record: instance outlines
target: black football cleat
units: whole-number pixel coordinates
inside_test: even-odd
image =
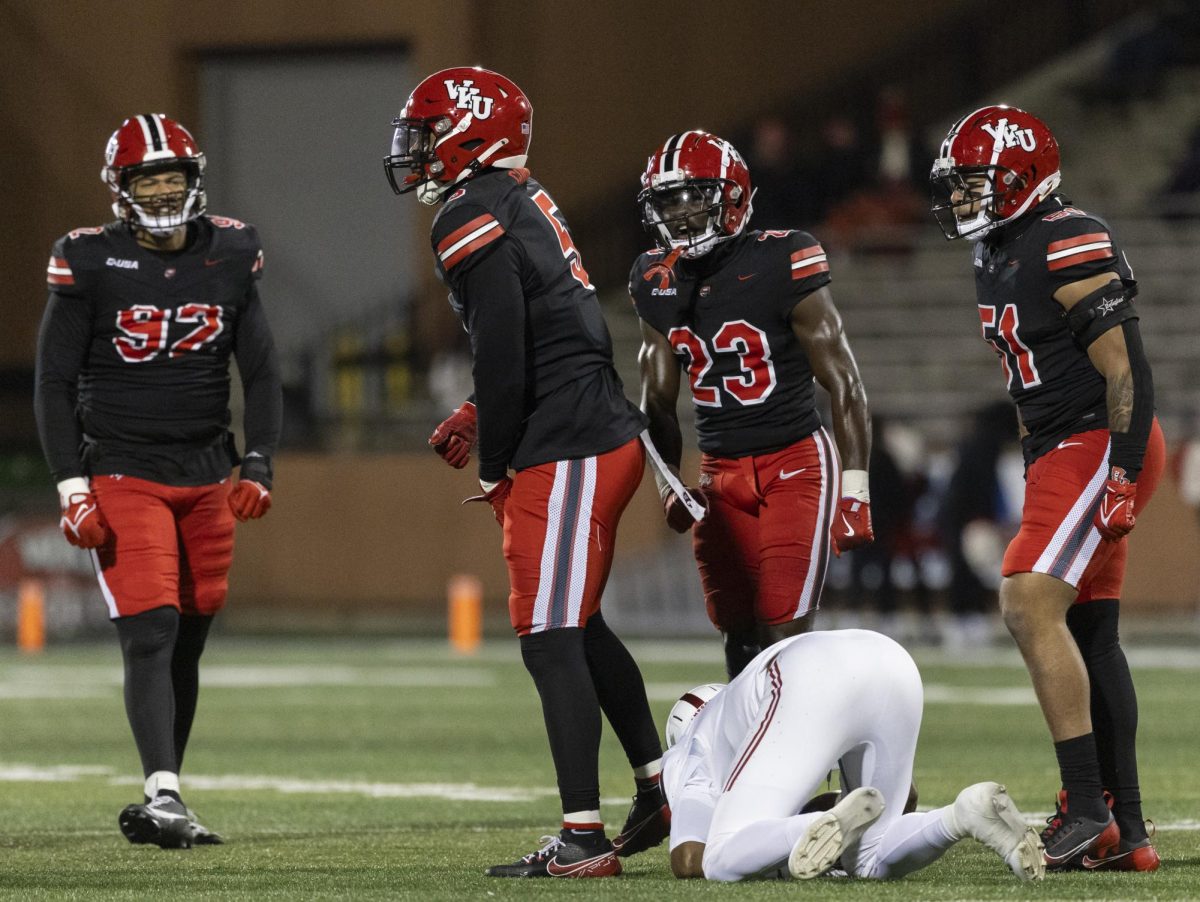
[[[217,845],[224,844],[223,838],[218,834],[210,830],[198,821],[197,814],[189,808],[185,808],[186,812],[192,831],[192,840],[194,845]]]
[[[622,867],[609,840],[603,839],[598,843],[586,845],[565,841],[559,836],[542,836],[542,848],[511,864],[499,865],[488,868],[485,874],[492,877],[525,878],[545,877],[560,878],[589,878],[615,876],[621,873]]]
[[[1110,811],[1105,810],[1103,820],[1070,813],[1066,790],[1060,790],[1054,814],[1047,819],[1047,825],[1041,834],[1047,871],[1064,871],[1082,868],[1085,854],[1097,860],[1108,856],[1120,841],[1120,831]]]
[[[160,795],[147,804],[133,804],[126,807],[117,818],[122,834],[133,844],[153,844],[165,849],[169,848],[188,849],[193,845],[193,832],[186,808],[182,803],[168,795]]]
[[[669,835],[671,814],[670,809],[660,787],[656,786],[653,790],[638,793],[634,798],[623,828],[613,840],[612,845],[618,856],[627,857],[641,852],[658,845]]]

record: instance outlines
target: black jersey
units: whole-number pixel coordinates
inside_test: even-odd
[[[229,431],[230,354],[236,354],[246,393],[247,453],[270,460],[279,437],[281,404],[279,377],[273,344],[256,288],[264,261],[256,230],[240,221],[207,215],[189,226],[189,243],[178,253],[155,252],[140,246],[125,222],[73,231],[54,244],[47,275],[51,292],[39,339],[36,407],[43,444],[56,480],[83,474],[126,474],[174,485],[200,485],[222,480],[237,460]]]
[[[740,457],[782,449],[812,433],[821,423],[814,404],[814,379],[811,366],[792,329],[790,318],[796,303],[831,281],[824,249],[810,234],[800,231],[752,231],[724,243],[696,261],[678,260],[669,271],[663,264],[663,251],[651,251],[639,257],[631,270],[629,291],[639,317],[667,338],[689,374],[700,450],[719,457]]]
[[[646,419],[626,398],[613,364],[611,339],[594,290],[563,217],[547,192],[523,169],[485,171],[452,191],[435,219],[431,237],[439,275],[451,291],[450,300],[471,337],[476,405],[479,419],[480,479],[496,482],[511,467],[518,470],[544,463],[592,456],[617,448],[645,429]]]
[[[1025,440],[1026,460],[1030,462],[1068,436],[1092,429],[1107,427],[1106,382],[1068,328],[1064,309],[1052,297],[1060,287],[1108,272],[1134,292],[1137,288],[1130,266],[1104,221],[1071,205],[1065,197],[1053,195],[1029,213],[976,244],[974,254],[977,299],[984,339],[993,346],[1001,362],[1009,392],[1018,406],[1022,423],[1029,434]]]

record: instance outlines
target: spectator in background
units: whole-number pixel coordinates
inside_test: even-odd
[[[922,171],[929,152],[912,121],[906,93],[900,87],[887,87],[879,92],[876,107],[877,141],[868,158],[869,164],[854,193],[828,210],[827,224],[832,235],[845,247],[861,247],[868,244],[872,250],[907,252],[912,244],[908,231],[898,228],[919,223],[924,213],[924,193],[928,174]]]
[[[950,602],[957,629],[949,635],[952,643],[981,644],[990,638],[989,613],[996,609],[1000,576],[1000,563],[1007,543],[1015,531],[999,474],[999,463],[1003,452],[1017,447],[1018,426],[1014,408],[1006,401],[995,401],[978,410],[966,436],[958,447],[956,464],[943,498],[939,518],[943,542],[951,567]]]
[[[1099,72],[1088,82],[1078,87],[1076,92],[1080,100],[1087,104],[1128,103],[1160,97],[1168,73],[1176,66],[1200,63],[1200,8],[1194,2],[1171,3],[1153,18],[1139,18],[1125,35],[1114,43]]]
[[[847,594],[849,604],[857,606],[871,603],[879,614],[881,631],[893,636],[896,632],[897,588],[892,577],[892,565],[899,533],[911,515],[910,500],[902,474],[886,443],[886,421],[876,414],[872,419],[872,445],[868,464],[869,483],[874,487],[871,512],[876,541],[850,552],[850,588]]]
[[[755,227],[765,230],[784,230],[809,225],[816,216],[818,208],[811,192],[803,190],[802,175],[796,161],[791,130],[783,118],[777,115],[771,115],[762,119],[755,125],[750,152],[747,156],[748,166],[754,174],[756,190],[753,201]]]
[[[823,220],[834,206],[862,187],[869,177],[871,152],[862,136],[861,129],[849,115],[839,114],[824,122],[820,134],[821,146],[811,173],[808,178],[813,200],[813,218],[818,221]]]
[[[1200,123],[1193,128],[1189,142],[1180,161],[1176,166],[1163,189],[1159,202],[1162,219],[1171,220],[1200,219]]]

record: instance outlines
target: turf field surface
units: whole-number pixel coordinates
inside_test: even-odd
[[[474,657],[456,657],[440,642],[240,640],[215,635],[203,663],[200,707],[183,775],[185,800],[228,844],[180,852],[130,846],[116,828],[116,814],[140,796],[140,771],[122,707],[120,659],[116,644],[62,646],[35,657],[0,652],[0,899],[141,899],[159,896],[236,899],[470,899],[576,897],[648,900],[697,898],[964,899],[1200,899],[1200,782],[1195,779],[1196,688],[1200,651],[1133,647],[1131,652],[1141,705],[1141,769],[1146,812],[1159,825],[1155,841],[1165,863],[1157,874],[1052,874],[1042,885],[1020,885],[995,855],[967,840],[925,871],[892,883],[823,879],[804,884],[759,882],[728,886],[672,879],[664,846],[627,860],[623,877],[598,881],[502,881],[481,876],[487,865],[517,859],[556,827],[557,803],[539,706],[513,641],[492,640]],[[1048,815],[1057,783],[1053,752],[1020,662],[1008,648],[958,659],[918,652],[928,700],[915,771],[923,808],[949,803],[962,786],[987,778],[1002,781],[1030,820]],[[679,691],[723,677],[716,639],[712,642],[632,643],[660,723]],[[606,728],[602,757],[603,814],[612,836],[623,821],[633,783],[614,737]]]

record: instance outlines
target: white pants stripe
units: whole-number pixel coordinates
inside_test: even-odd
[[[577,624],[580,616],[587,574],[588,544],[597,472],[597,457],[573,461],[556,462],[554,481],[548,501],[547,525],[540,565],[538,591],[533,610],[531,633]]]
[[[1086,488],[1079,495],[1047,546],[1032,568],[1032,572],[1050,574],[1076,588],[1100,541],[1100,534],[1093,524],[1096,509],[1102,497],[1109,472],[1108,458],[1111,446],[1110,442]]]
[[[841,470],[839,457],[825,429],[821,427],[814,432],[813,436],[821,466],[822,483],[809,563],[794,618],[799,618],[819,606],[829,559],[831,538],[830,529],[840,483]]]
[[[89,552],[101,591],[109,611],[110,619],[117,619],[120,615],[113,595],[104,577],[103,573],[96,549],[91,549]]]

